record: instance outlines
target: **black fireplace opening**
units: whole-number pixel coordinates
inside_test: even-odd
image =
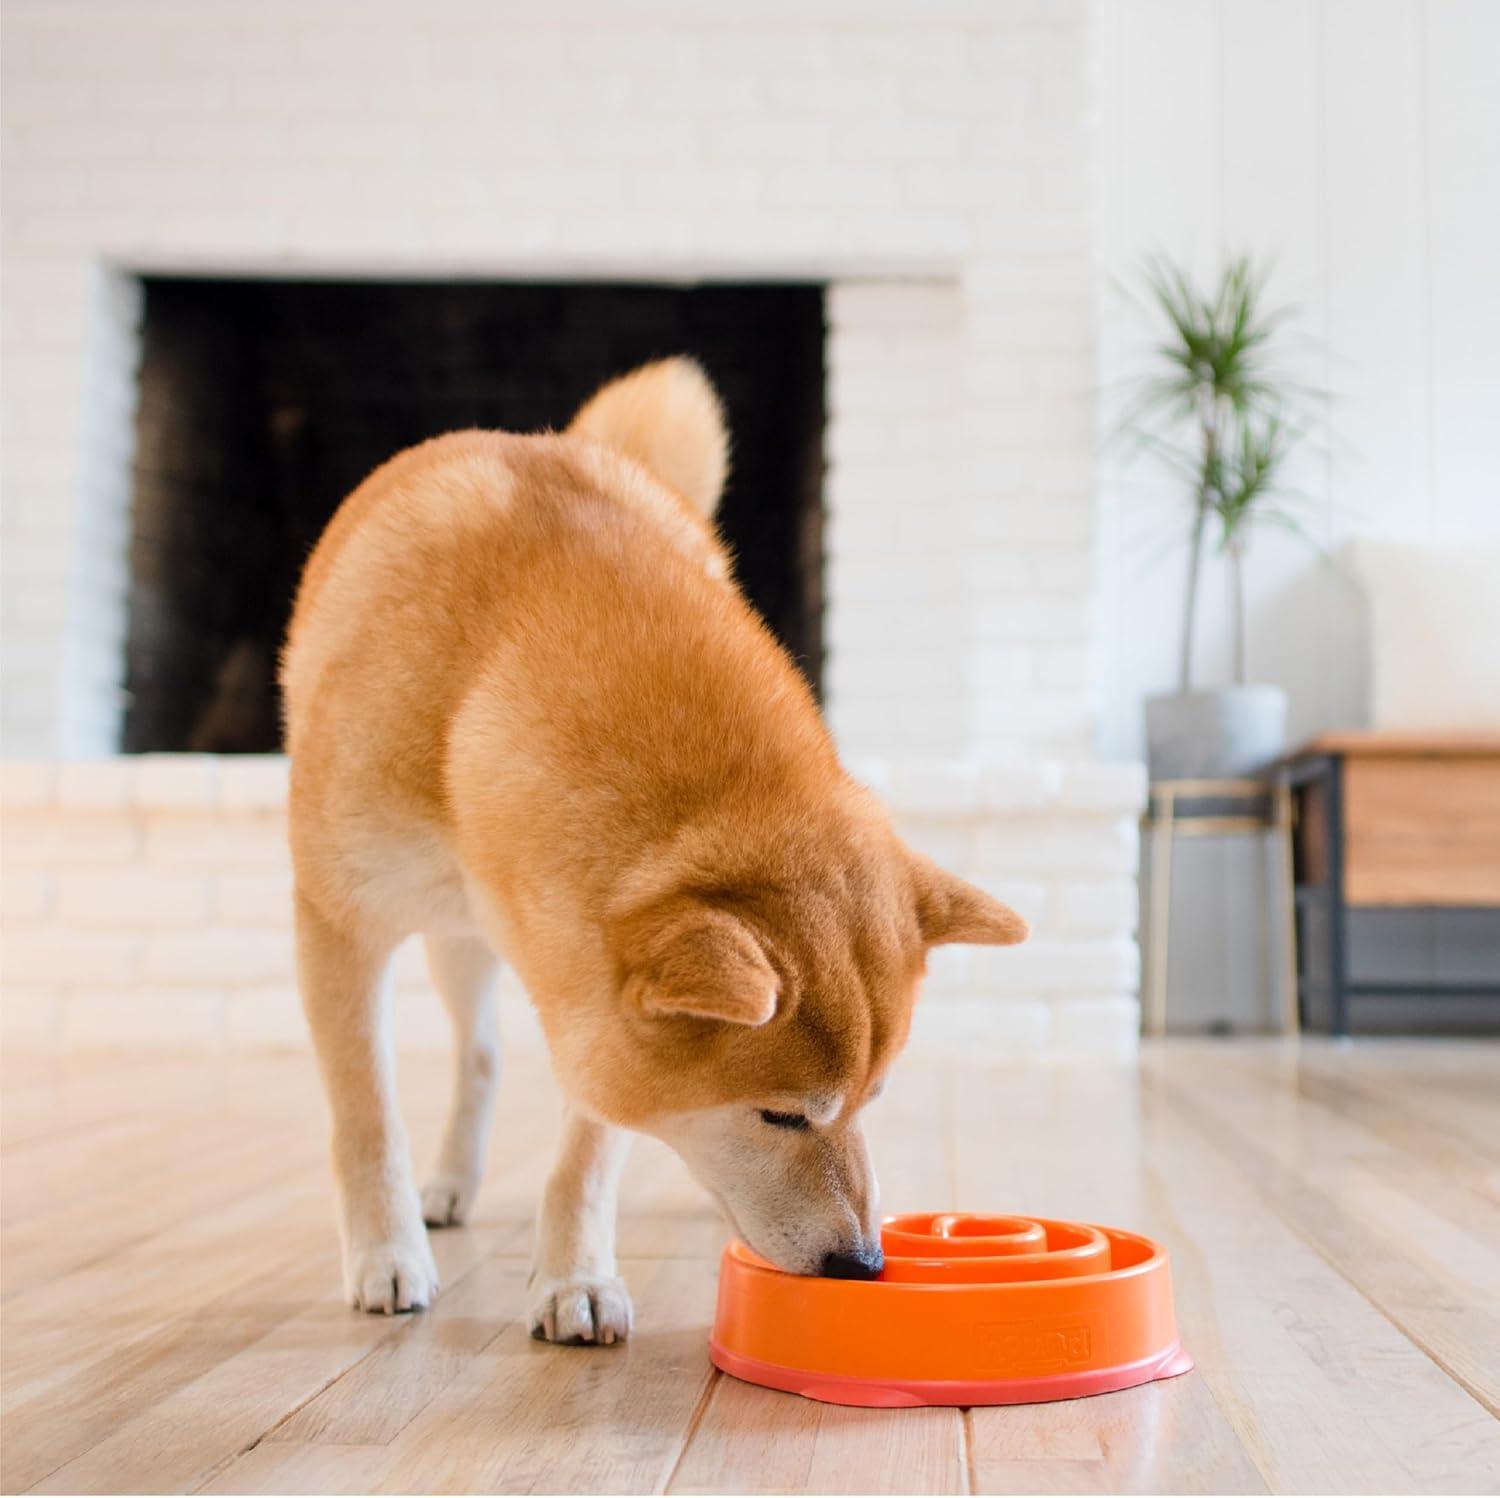
[[[560,428],[600,383],[649,359],[686,352],[701,361],[724,399],[733,439],[733,469],[718,515],[741,585],[817,691],[822,672],[823,289],[809,284],[722,284],[688,287],[631,284],[349,283],[147,277],[136,427],[124,751],[268,752],[281,746],[276,662],[302,566],[337,505],[373,468],[404,447],[452,429],[478,426],[520,431]]]

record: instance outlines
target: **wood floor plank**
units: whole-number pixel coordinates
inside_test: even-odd
[[[895,1412],[824,1405],[776,1391],[755,1387],[722,1375],[715,1382],[703,1414],[668,1490],[675,1493],[965,1493],[962,1415],[957,1409],[912,1409]]]
[[[1498,1367],[1495,1284],[1500,1281],[1500,1051],[1470,1044],[1327,1043],[1148,1046],[1141,1071],[898,1067],[868,1126],[889,1209],[1011,1210],[1139,1226],[1172,1246],[1181,1329],[1200,1366],[1188,1377],[1096,1399],[1010,1409],[871,1411],[820,1406],[716,1375],[705,1358],[723,1223],[673,1155],[649,1141],[635,1151],[623,1189],[620,1241],[638,1310],[638,1336],[624,1349],[551,1349],[526,1336],[524,1276],[558,1108],[551,1080],[521,1064],[502,1088],[490,1171],[468,1227],[433,1235],[446,1290],[432,1315],[390,1320],[360,1316],[341,1305],[326,1156],[327,1118],[309,1057],[5,1059],[0,1484],[6,1491],[655,1491],[1042,1491],[1494,1491],[1500,1484],[1500,1424],[1485,1407]],[[419,1163],[441,1131],[449,1068],[436,1057],[403,1064],[401,1088]]]
[[[959,1189],[970,1210],[1012,1212],[1161,1230],[1137,1079],[1131,1072],[1103,1070],[1076,1074],[962,1075],[955,1079]],[[1050,1405],[974,1409],[970,1415],[971,1457],[977,1491],[1094,1492],[1181,1491],[1264,1492],[1266,1481],[1202,1375],[1202,1354],[1199,1374],[1118,1394]],[[1184,1304],[1184,1265],[1175,1265],[1180,1325],[1195,1354],[1202,1339],[1192,1336],[1191,1300]]]
[[[1007,1409],[975,1410],[971,1416],[973,1459],[977,1492],[1110,1493],[1263,1493],[1269,1489],[1204,1379],[1190,1376],[1089,1399]]]
[[[387,1445],[458,1376],[506,1328],[522,1298],[528,1268],[522,1259],[488,1258],[455,1285],[447,1285],[430,1312],[410,1319],[356,1366],[307,1403],[267,1438],[269,1442],[350,1445]]]
[[[238,1290],[111,1352],[105,1352],[65,1381],[49,1385],[7,1417],[19,1439],[6,1442],[5,1471],[8,1488],[30,1487],[21,1476],[31,1472],[41,1491],[99,1492],[189,1487],[224,1461],[263,1437],[371,1350],[411,1328],[413,1319],[364,1316],[341,1303],[336,1266],[306,1251],[294,1251],[292,1260],[239,1286]],[[483,1253],[479,1240],[451,1237],[437,1246],[440,1273],[458,1285]]]
[[[1381,1185],[1375,1173],[1385,1159],[1404,1157],[1388,1131],[1372,1134],[1344,1112],[1337,1101],[1292,1091],[1269,1097],[1259,1078],[1229,1055],[1210,1083],[1193,1067],[1155,1066],[1152,1070],[1169,1105],[1234,1163],[1300,1236],[1493,1414],[1500,1414],[1500,1264],[1493,1233],[1494,1211],[1476,1195],[1470,1199],[1473,1230],[1440,1218],[1429,1205],[1434,1199],[1453,1207],[1454,1196],[1448,1183],[1421,1184],[1419,1169],[1413,1194]]]
[[[1477,1491],[1500,1481],[1500,1425],[1349,1281],[1342,1268],[1314,1250],[1280,1215],[1280,1201],[1224,1151],[1218,1130],[1203,1131],[1165,1091],[1151,1086],[1144,1101],[1147,1155],[1152,1161],[1154,1207],[1145,1220],[1172,1246],[1182,1332],[1216,1398],[1274,1491],[1329,1490]],[[1220,1097],[1232,1086],[1223,1074],[1185,1056],[1183,1065]]]
[[[330,1293],[337,1293],[336,1250],[331,1250],[329,1226],[311,1227],[320,1199],[310,1181],[303,1192],[262,1192],[209,1219],[178,1226],[174,1231],[128,1245],[115,1254],[67,1274],[4,1305],[3,1314],[7,1335],[2,1351],[7,1395],[34,1379],[51,1380],[117,1348],[124,1328],[139,1334],[261,1277],[268,1264],[282,1263],[288,1247],[323,1277]]]
[[[113,1433],[33,1486],[29,1491],[68,1493],[122,1493],[191,1490],[286,1417],[393,1332],[385,1318],[352,1314],[347,1307],[322,1300],[285,1320],[266,1335],[115,1429]]]
[[[1500,1164],[1500,1047],[1474,1041],[1474,1062],[1466,1075],[1447,1070],[1431,1087],[1409,1085],[1382,1067],[1369,1067],[1360,1051],[1339,1062],[1327,1049],[1300,1047],[1294,1054],[1268,1047],[1252,1047],[1217,1059],[1236,1075],[1257,1077],[1265,1094],[1277,1093],[1323,1108],[1370,1138],[1472,1184]]]
[[[375,1490],[395,1457],[389,1445],[350,1445],[266,1442],[249,1449],[230,1462],[193,1491],[209,1494],[362,1494]]]
[[[57,1372],[46,1371],[22,1383],[6,1368],[7,1405],[0,1426],[0,1460],[7,1492],[24,1489],[104,1441],[119,1427],[258,1341],[280,1320],[313,1302],[332,1288],[326,1275],[309,1272],[305,1251],[293,1238],[280,1253],[265,1252],[261,1275],[208,1302],[195,1313],[183,1314],[142,1331],[129,1311],[103,1309],[87,1355],[72,1354]],[[7,1324],[7,1338],[26,1335],[26,1328],[13,1333]]]
[[[636,1303],[638,1330],[629,1342],[612,1348],[555,1347],[536,1342],[527,1333],[520,1290],[500,1308],[507,1322],[503,1329],[391,1443],[396,1456],[377,1490],[384,1492],[655,1492],[664,1485],[678,1459],[685,1434],[712,1372],[704,1341],[717,1281],[712,1264],[669,1261],[625,1261],[622,1268]]]
[[[1356,1076],[1331,1076],[1316,1067],[1302,1066],[1290,1098],[1297,1143],[1293,1150],[1275,1132],[1260,1138],[1264,1109],[1250,1121],[1260,1142],[1330,1198],[1348,1206],[1377,1233],[1400,1238],[1400,1250],[1419,1258],[1433,1274],[1454,1284],[1458,1297],[1483,1302],[1486,1289],[1500,1285],[1500,1200],[1489,1192],[1492,1156],[1443,1127],[1407,1110],[1388,1088],[1363,1084]],[[1226,1096],[1214,1098],[1214,1117],[1227,1123],[1252,1093],[1262,1093],[1265,1068],[1254,1054],[1234,1056]],[[1500,1052],[1496,1052],[1496,1097],[1489,1105],[1491,1128],[1500,1138]]]
[[[1312,1044],[1253,1046],[1245,1058],[1272,1082],[1306,1087],[1313,1080],[1363,1092],[1366,1118],[1393,1118],[1409,1134],[1412,1121],[1433,1125],[1426,1138],[1438,1141],[1442,1150],[1465,1149],[1478,1162],[1491,1200],[1500,1198],[1494,1187],[1496,1171],[1500,1171],[1500,1044],[1474,1038],[1458,1045],[1415,1041],[1369,1041],[1352,1048]],[[1279,1068],[1273,1069],[1272,1058],[1280,1058]]]
[[[154,1168],[106,1162],[92,1188],[81,1182],[61,1182],[54,1210],[36,1211],[7,1228],[4,1297],[6,1301],[177,1223],[209,1216],[258,1190],[274,1189],[286,1179],[306,1178],[312,1166],[289,1158],[298,1141],[294,1130],[265,1130],[250,1139],[225,1133],[190,1151],[175,1147],[172,1130],[134,1140],[139,1160],[157,1160]]]
[[[961,1150],[961,1183],[966,1200],[1139,1227],[1164,1239],[1173,1251],[1180,1327],[1199,1368],[1185,1380],[1110,1397],[1140,1412],[1138,1419],[1106,1434],[1111,1399],[1027,1411],[1020,1428],[1031,1439],[1064,1422],[1071,1445],[1060,1459],[1049,1448],[1035,1471],[1017,1454],[1015,1410],[973,1411],[975,1473],[981,1487],[1254,1490],[1481,1487],[1494,1462],[1496,1429],[1485,1413],[1266,1206],[1254,1184],[1148,1091],[1122,1112],[1124,1093],[1079,1089],[1047,1078],[1019,1078],[1012,1088],[990,1091],[990,1136],[1019,1136],[1018,1119],[1029,1116],[1045,1146],[1019,1151],[1029,1158],[989,1166],[982,1149]],[[1154,1407],[1192,1409],[1193,1440],[1163,1439],[1145,1415]],[[969,1132],[982,1133],[986,1105],[983,1078],[960,1079],[960,1113]],[[1212,1056],[1181,1057],[1210,1095],[1219,1085]],[[1178,1391],[1193,1380],[1211,1400]],[[1098,1442],[1099,1458],[1089,1455],[1089,1434]],[[988,1188],[993,1179],[1027,1183]]]
[[[185,1057],[179,1054],[132,1054],[125,1065],[110,1053],[37,1054],[6,1047],[5,1087],[0,1096],[0,1149],[7,1159],[24,1151],[31,1143],[67,1134],[81,1136],[90,1129],[128,1119],[159,1120],[163,1111],[225,1093],[226,1078],[244,1075],[256,1058],[237,1059],[232,1066],[220,1058]],[[264,1062],[285,1071],[284,1061],[270,1062]]]

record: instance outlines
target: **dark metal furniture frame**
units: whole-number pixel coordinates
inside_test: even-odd
[[[1294,859],[1294,885],[1298,932],[1295,982],[1304,1020],[1308,995],[1328,995],[1333,1035],[1343,1037],[1349,1034],[1351,1000],[1364,997],[1421,997],[1441,998],[1500,997],[1500,977],[1491,982],[1419,981],[1353,981],[1349,973],[1347,906],[1345,895],[1344,756],[1338,752],[1316,752],[1281,763],[1274,774],[1294,800],[1294,826],[1302,827],[1305,794],[1310,787],[1321,788],[1325,820],[1327,880],[1319,885],[1301,881],[1300,837]],[[1303,913],[1314,902],[1323,904],[1327,917],[1327,959],[1322,973],[1309,972],[1305,960],[1308,943],[1302,939]]]

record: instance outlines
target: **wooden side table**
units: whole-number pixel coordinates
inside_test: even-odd
[[[1149,855],[1149,933],[1143,1030],[1148,1034],[1163,1034],[1166,1026],[1173,849],[1177,836],[1252,835],[1273,840],[1274,904],[1281,929],[1279,1009],[1283,1033],[1296,1033],[1299,1027],[1295,913],[1293,897],[1292,831],[1293,803],[1289,785],[1280,777],[1268,779],[1193,779],[1152,781],[1144,825]],[[1262,944],[1268,949],[1272,945],[1267,902],[1261,902]]]
[[[1349,976],[1347,914],[1353,908],[1500,907],[1500,736],[1326,734],[1289,756],[1276,769],[1276,783],[1297,799],[1295,886],[1298,909],[1321,903],[1327,918],[1326,959],[1316,973],[1297,963],[1298,992],[1302,999],[1327,999],[1330,1030],[1341,1037],[1349,1032],[1351,1000],[1363,996],[1500,996],[1500,960],[1493,980],[1478,982],[1434,981],[1355,981]]]

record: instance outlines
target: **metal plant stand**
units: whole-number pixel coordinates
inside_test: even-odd
[[[1270,843],[1273,857],[1273,896],[1259,905],[1263,947],[1271,948],[1271,905],[1275,907],[1280,928],[1278,1003],[1282,1033],[1295,1034],[1299,1029],[1299,1018],[1292,829],[1294,810],[1290,786],[1281,775],[1271,779],[1193,779],[1153,781],[1144,820],[1149,858],[1149,907],[1144,1020],[1145,1033],[1157,1036],[1166,1032],[1173,852],[1176,838],[1251,835]]]

